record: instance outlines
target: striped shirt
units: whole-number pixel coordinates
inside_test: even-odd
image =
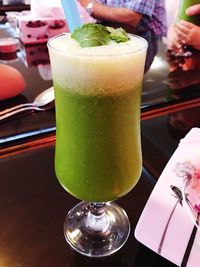
[[[139,13],[143,15],[137,28],[140,32],[150,29],[156,36],[161,37],[166,35],[167,29],[165,4],[165,0],[97,0],[98,2],[111,7],[124,7],[130,9]]]

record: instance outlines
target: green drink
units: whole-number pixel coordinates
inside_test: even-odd
[[[102,41],[102,32],[106,35],[106,45],[87,47],[82,48],[77,41],[71,38],[71,34],[66,34],[53,38],[48,42],[55,92],[56,114],[56,136],[55,169],[57,178],[64,189],[77,198],[83,200],[69,211],[66,217],[64,225],[64,235],[70,246],[78,252],[89,257],[101,257],[109,255],[121,248],[128,238],[130,231],[130,223],[124,210],[115,203],[110,201],[120,198],[132,189],[140,177],[142,166],[142,161],[140,139],[140,97],[147,46],[147,42],[142,38],[133,36],[119,43],[108,37],[108,30],[102,26],[92,24],[81,27],[81,35],[84,31],[83,40]],[[114,35],[119,41],[119,35],[124,37],[120,28]],[[98,38],[94,39],[98,32]]]
[[[118,95],[108,95],[104,96],[92,95],[84,95],[66,92],[57,85],[55,86],[57,102],[62,104],[57,107],[57,124],[61,131],[57,131],[56,156],[56,173],[59,180],[63,187],[76,197],[83,200],[99,202],[113,200],[118,198],[130,191],[137,181],[140,176],[141,170],[141,153],[139,136],[140,132],[139,122],[140,116],[139,112],[140,102],[140,83],[137,89],[136,85],[133,91]],[[63,117],[67,122],[61,128],[59,125],[63,125]]]
[[[58,39],[52,40],[52,46],[58,45],[59,49],[55,51],[50,51],[56,100],[56,145],[55,168],[57,177],[64,188],[76,197],[83,200],[99,202],[113,200],[122,196],[131,190],[136,183],[140,176],[142,162],[141,158],[140,135],[140,98],[145,52],[141,50],[139,45],[144,45],[141,39],[134,37],[129,41],[125,43],[91,48],[78,48],[76,42],[67,36],[62,36]]]
[[[186,13],[186,9],[190,7],[191,6],[198,4],[200,4],[200,0],[180,0],[179,10],[178,15],[178,20],[184,20],[188,21],[197,25],[200,25],[200,17],[199,15],[191,16],[187,16]]]

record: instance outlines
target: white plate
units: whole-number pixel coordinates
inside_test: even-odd
[[[183,205],[191,219],[192,219],[192,221],[199,231],[200,231],[200,171],[199,169],[195,169],[193,175],[189,176],[187,180],[186,178],[184,185],[182,187]]]
[[[162,173],[148,200],[139,220],[135,230],[135,238],[146,246],[175,264],[182,267],[200,267],[200,231],[197,231],[197,227],[191,219],[183,204],[182,194],[181,189],[188,178],[200,164],[200,129],[195,128],[180,142],[179,146],[169,161]]]

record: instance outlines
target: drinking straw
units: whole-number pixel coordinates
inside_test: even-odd
[[[68,27],[71,33],[75,28],[81,26],[81,22],[79,13],[77,7],[76,0],[61,0],[64,11],[66,18],[66,22],[67,20]]]

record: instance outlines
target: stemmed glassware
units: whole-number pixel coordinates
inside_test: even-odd
[[[81,254],[92,257],[102,257],[112,254],[121,248],[129,236],[130,226],[129,220],[124,210],[113,201],[128,193],[136,184],[141,174],[142,163],[140,133],[140,98],[147,47],[147,42],[142,38],[131,34],[129,41],[122,44],[85,48],[78,48],[76,41],[71,39],[69,34],[65,34],[52,38],[48,43],[55,92],[56,114],[56,136],[55,169],[57,178],[65,190],[82,201],[68,212],[64,224],[64,235],[71,247]]]

